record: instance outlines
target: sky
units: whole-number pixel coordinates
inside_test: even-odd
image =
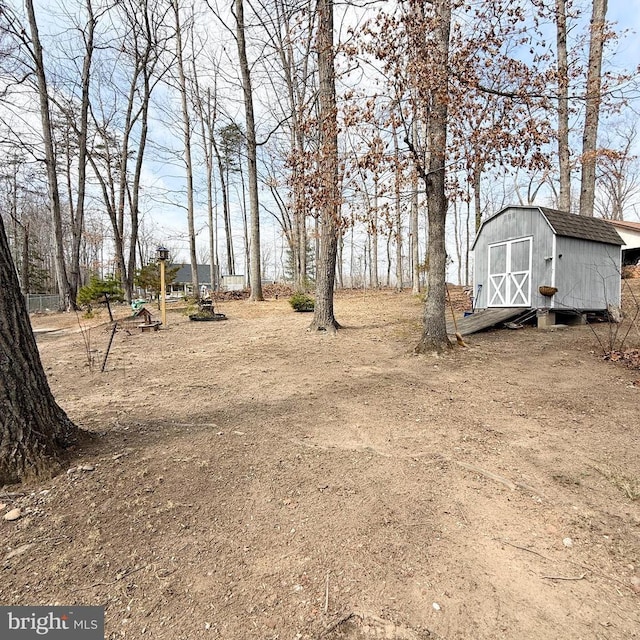
[[[179,160],[156,157],[150,152],[144,167],[143,178],[143,192],[155,196],[143,198],[143,213],[146,223],[159,243],[166,245],[176,252],[176,259],[188,261],[188,250],[186,212],[182,204],[171,204],[170,199],[181,200],[174,195],[184,191],[184,169]],[[636,67],[640,64],[640,0],[609,0],[608,17],[620,28],[630,29],[632,33],[625,37],[620,45],[616,56],[621,66]],[[171,121],[164,112],[154,107],[152,114],[151,137],[177,149],[180,145],[180,123],[178,119]],[[270,215],[263,209],[262,216],[262,227],[263,247],[275,256],[282,254],[283,240]],[[196,227],[200,232],[198,238],[198,247],[207,247],[208,234],[204,204],[200,197],[196,212]],[[242,241],[239,210],[239,202],[236,191],[232,189],[232,197],[235,222],[234,239],[237,257],[241,255]],[[49,0],[39,0],[40,15],[46,16],[51,5]],[[212,23],[208,29],[210,39],[215,42],[219,28]],[[243,113],[239,105],[235,104],[233,117],[243,123]],[[261,197],[267,208],[271,205],[266,189],[261,188]],[[55,22],[47,23],[46,19],[40,21],[44,29],[55,29]],[[226,48],[231,59],[235,54],[232,44]],[[232,77],[236,70],[227,63],[226,67]],[[635,111],[640,113],[640,102],[635,102]],[[242,270],[242,261],[238,260],[237,269]],[[170,198],[161,194],[175,194]],[[335,21],[338,27],[341,21]]]

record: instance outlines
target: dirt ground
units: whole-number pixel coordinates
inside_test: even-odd
[[[225,322],[192,322],[178,311],[170,309],[168,327],[156,333],[117,331],[105,373],[99,371],[110,332],[103,318],[89,322],[64,313],[32,317],[43,361],[57,400],[75,422],[95,435],[75,451],[70,471],[35,487],[5,487],[0,493],[1,513],[19,507],[23,517],[11,523],[0,518],[0,604],[90,604],[106,606],[106,638],[275,640],[324,639],[640,639],[640,371],[606,361],[592,328],[496,330],[468,337],[468,345],[440,358],[411,355],[420,333],[421,302],[409,294],[363,291],[338,293],[335,314],[344,327],[336,336],[306,332],[311,316],[292,312],[286,300],[222,302],[216,310],[228,316]],[[612,327],[603,323],[594,330],[606,346]],[[640,346],[640,332],[631,330],[626,346]]]

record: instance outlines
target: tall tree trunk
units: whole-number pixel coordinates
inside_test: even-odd
[[[413,295],[419,294],[421,289],[420,284],[419,244],[419,236],[418,229],[419,225],[418,186],[418,175],[414,168],[412,172],[411,214],[410,221],[411,256],[412,290]]]
[[[476,160],[473,170],[473,194],[475,218],[475,232],[478,232],[482,223],[481,189],[481,177],[482,167]]]
[[[344,288],[343,271],[343,260],[344,238],[341,234],[338,241],[337,254],[337,267],[336,271],[337,283],[338,288]]]
[[[385,286],[389,288],[391,283],[390,276],[391,278],[392,263],[392,259],[391,246],[393,230],[389,227],[388,232],[386,239],[386,254],[387,262],[386,279]]]
[[[457,205],[457,201],[454,201],[453,206],[454,234],[454,238],[456,254],[457,272],[457,278],[458,284],[462,284],[462,239],[460,235],[460,224],[459,213]]]
[[[2,292],[0,302],[0,486],[34,478],[45,478],[60,470],[63,450],[73,442],[77,434],[77,429],[53,398],[43,369],[9,247],[3,223],[0,216],[0,286]]]
[[[378,262],[378,176],[374,175],[374,182],[373,208],[370,214],[371,218],[370,226],[371,242],[371,271],[372,275],[371,282],[371,287],[377,289],[380,287]]]
[[[451,20],[451,0],[434,0],[431,7],[434,15],[433,44],[433,78],[430,114],[427,125],[429,155],[428,170],[424,176],[427,195],[429,233],[428,256],[429,266],[422,338],[415,349],[417,353],[441,352],[452,346],[447,335],[445,314],[446,292],[446,265],[445,226],[447,210],[447,200],[445,192],[445,162],[447,135],[448,101],[448,81],[449,39]]]
[[[41,42],[39,36],[39,31],[35,14],[33,0],[25,0],[26,7],[33,49],[33,58],[38,89],[38,95],[44,147],[50,210],[53,224],[55,248],[55,264],[58,289],[66,304],[75,307],[75,301],[72,297],[66,267],[63,230],[60,198],[50,110],[50,103]]]
[[[395,206],[396,210],[395,221],[396,269],[396,291],[403,291],[403,271],[402,248],[402,227],[401,204],[401,190],[403,175],[399,152],[398,139],[398,134],[394,118],[393,129],[394,161],[395,161]]]
[[[465,273],[464,284],[468,286],[470,282],[469,277],[470,276],[469,269],[470,245],[470,221],[471,217],[470,210],[470,203],[471,202],[467,201],[466,213],[465,230]]]
[[[314,313],[311,329],[330,331],[334,331],[340,327],[334,316],[333,302],[339,227],[338,221],[339,209],[338,178],[337,111],[336,102],[333,39],[333,0],[318,0],[317,11],[318,28],[317,33],[317,44],[319,87],[319,123],[320,131],[319,168],[322,187],[320,197],[320,237],[319,260],[316,266],[316,297]]]
[[[569,89],[567,39],[567,27],[566,0],[556,0],[557,59],[558,113],[558,151],[560,187],[558,206],[561,211],[569,212],[571,208],[571,179],[569,137],[569,99],[568,95]]]
[[[198,277],[194,210],[193,166],[191,148],[191,128],[190,117],[187,102],[187,88],[184,67],[184,58],[182,38],[182,30],[178,0],[172,0],[176,29],[176,55],[181,103],[183,130],[184,158],[186,171],[187,215],[189,242],[189,250],[191,266],[191,278],[194,297],[200,298]]]
[[[78,187],[75,214],[72,218],[72,245],[70,271],[70,296],[75,300],[81,283],[80,260],[80,255],[84,226],[84,220],[87,173],[88,152],[87,148],[90,93],[90,85],[91,69],[94,45],[94,34],[96,23],[93,11],[92,0],[86,0],[87,20],[87,27],[84,36],[85,48],[81,78],[80,120],[76,127],[78,134]]]
[[[141,124],[139,141],[133,179],[130,187],[127,191],[129,200],[130,218],[130,237],[129,252],[125,285],[125,293],[128,301],[133,300],[134,282],[136,262],[135,246],[138,240],[140,219],[139,212],[140,186],[149,125],[149,112],[151,93],[150,76],[146,68],[143,73],[143,96],[140,120]]]
[[[235,267],[231,220],[229,200],[228,179],[215,135],[213,133],[212,144],[218,170],[223,208],[223,219],[225,230],[226,256],[226,266],[228,275],[235,275]]]
[[[236,22],[236,36],[244,99],[246,130],[249,191],[250,221],[250,280],[251,284],[250,301],[264,301],[261,277],[259,201],[258,196],[257,169],[257,148],[253,101],[253,94],[250,73],[247,57],[245,37],[244,6],[243,0],[235,0]]]
[[[217,201],[214,196],[214,187],[213,148],[210,137],[214,135],[213,130],[208,130],[209,137],[205,134],[203,126],[203,144],[208,150],[206,155],[207,175],[207,214],[209,229],[210,271],[210,279],[212,292],[218,290],[219,269],[218,246],[218,214]]]
[[[244,255],[244,270],[247,286],[251,289],[251,259],[250,255],[251,241],[249,234],[246,197],[246,190],[245,186],[244,173],[242,169],[242,165],[239,163],[240,170],[241,194],[237,194],[240,204],[243,229]]]
[[[192,73],[195,90],[195,96],[194,101],[200,125],[200,134],[205,161],[206,175],[207,215],[210,264],[209,264],[211,291],[217,290],[218,271],[217,234],[217,202],[214,197],[214,190],[213,143],[215,135],[215,121],[211,98],[211,89],[207,88],[205,95],[201,93],[195,56],[191,59],[192,67]],[[193,44],[193,29],[191,33],[192,41],[192,50],[196,50]]]
[[[601,77],[602,55],[606,37],[605,24],[608,0],[593,0],[593,8],[591,20],[588,70],[586,92],[586,106],[583,137],[582,156],[582,167],[579,215],[593,216],[595,196],[595,187],[597,156],[597,141],[599,117],[601,98]]]
[[[22,266],[21,273],[21,289],[24,294],[30,294],[30,224],[27,220],[22,226],[23,235],[22,240],[22,247],[21,262]]]

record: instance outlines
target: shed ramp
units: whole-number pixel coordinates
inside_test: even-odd
[[[462,336],[469,335],[505,322],[512,321],[522,317],[531,317],[532,309],[517,307],[511,308],[490,308],[477,311],[471,315],[457,319],[457,330]],[[452,335],[456,332],[453,322],[447,322],[447,332]]]

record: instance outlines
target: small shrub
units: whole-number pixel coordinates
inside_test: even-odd
[[[124,294],[119,281],[113,275],[107,276],[104,280],[92,274],[89,284],[80,289],[77,296],[77,303],[81,306],[86,307],[91,310],[92,303],[105,302],[107,298],[113,302],[122,302],[124,299]]]
[[[314,310],[315,304],[314,299],[305,293],[297,292],[288,300],[293,309],[298,312],[309,312]]]

